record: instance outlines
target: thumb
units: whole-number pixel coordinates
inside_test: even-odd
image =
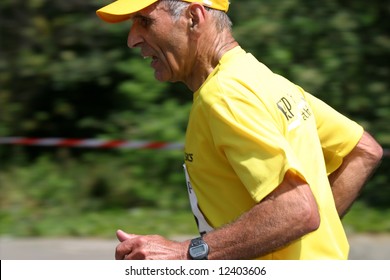
[[[132,234],[129,234],[121,230],[117,230],[116,233],[117,239],[121,242],[122,242],[128,239],[133,238],[136,236]]]

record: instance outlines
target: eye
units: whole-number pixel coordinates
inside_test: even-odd
[[[138,24],[144,28],[146,28],[150,26],[152,24],[153,20],[150,18],[149,18],[142,16],[137,16],[134,18],[134,22],[138,23]]]

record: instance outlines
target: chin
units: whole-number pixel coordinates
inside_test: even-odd
[[[165,77],[163,73],[156,71],[154,75],[155,79],[161,82],[166,82],[168,81],[167,77]]]
[[[155,73],[155,75],[154,75],[156,80],[158,80],[160,82],[177,82],[173,80],[169,77],[162,75],[157,74],[159,73]]]

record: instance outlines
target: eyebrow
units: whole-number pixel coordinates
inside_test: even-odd
[[[149,14],[147,15],[142,14],[139,12],[135,13],[129,18],[132,20],[136,19],[140,19],[144,18],[142,19],[154,20],[154,18],[152,18]]]
[[[133,20],[133,19],[140,18],[142,15],[138,12],[135,13],[130,15],[130,19]]]

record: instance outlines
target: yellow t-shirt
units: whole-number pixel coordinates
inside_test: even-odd
[[[235,220],[274,190],[282,181],[287,170],[291,170],[303,178],[310,186],[318,204],[322,223],[318,229],[287,246],[259,259],[344,259],[348,257],[349,245],[335,207],[333,198],[327,175],[339,167],[344,156],[350,152],[363,134],[363,128],[339,113],[286,79],[272,72],[250,54],[237,47],[224,54],[219,64],[209,76],[199,90],[195,92],[186,135],[185,151],[186,155],[185,166],[192,190],[196,193],[196,202],[201,210],[203,217],[212,228],[217,228]]]

